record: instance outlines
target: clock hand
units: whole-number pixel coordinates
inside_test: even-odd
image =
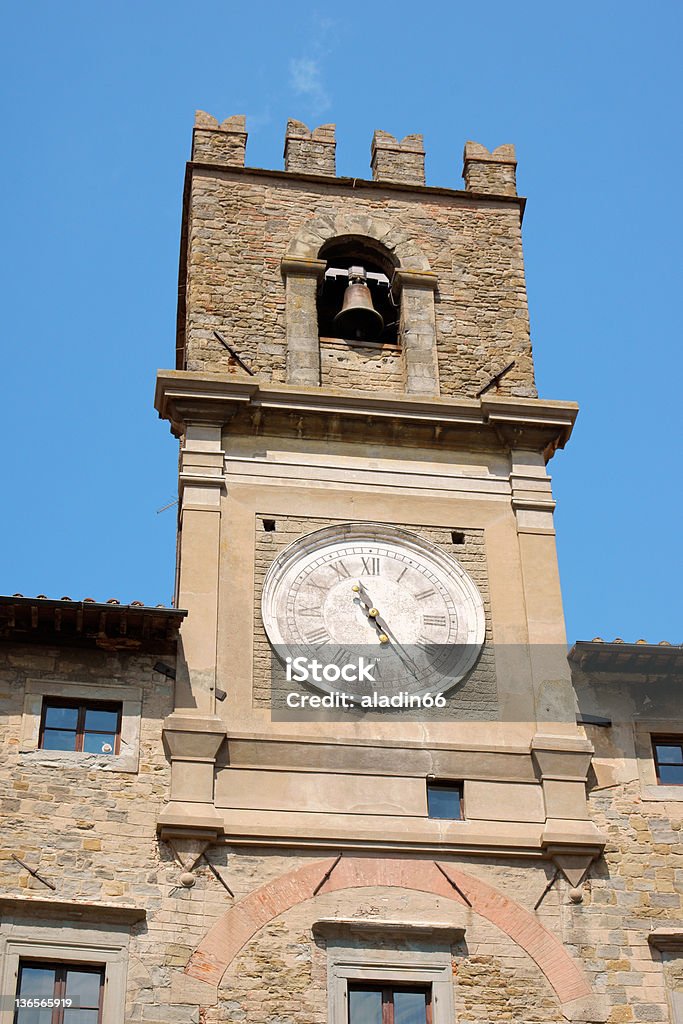
[[[373,620],[376,626],[381,632],[380,636],[385,635],[392,643],[402,661],[406,664],[414,678],[419,682],[418,668],[399,642],[377,609],[374,605],[370,596],[363,586],[358,580],[353,589],[359,596],[369,618]]]

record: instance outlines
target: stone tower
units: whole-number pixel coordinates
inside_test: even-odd
[[[567,660],[547,461],[569,440],[577,406],[536,396],[521,243],[523,201],[516,192],[514,147],[465,144],[463,191],[425,185],[423,137],[374,133],[371,155],[372,181],[335,176],[335,127],[287,123],[284,171],[245,168],[246,120],[199,114],[184,195],[176,370],[159,373],[155,405],[181,442],[177,605],[186,610],[174,713],[163,724],[172,763],[171,796],[159,819],[160,834],[189,865],[206,849],[222,849],[237,878],[248,876],[249,898],[222,913],[197,943],[184,976],[204,984],[207,1008],[226,997],[250,1016],[246,989],[276,961],[282,999],[271,1004],[296,1020],[345,1020],[357,985],[412,981],[430,987],[435,1024],[473,1005],[488,1007],[482,1020],[494,1020],[493,977],[467,960],[464,947],[500,952],[496,970],[511,971],[517,957],[524,983],[513,1008],[521,1021],[540,1002],[548,1020],[604,1020],[583,970],[563,945],[551,897],[544,921],[530,908],[550,879],[581,901],[581,881],[604,841],[588,816],[585,785],[592,747],[577,726]],[[353,623],[373,618],[381,633],[363,632],[363,642],[429,641],[442,646],[464,636],[473,654],[449,693],[446,715],[362,714],[277,715],[274,708],[273,644],[347,642]],[[339,318],[355,280],[363,305],[381,313],[381,329],[350,331]],[[468,987],[452,987],[452,951],[461,956]],[[363,594],[381,593],[379,612]]]

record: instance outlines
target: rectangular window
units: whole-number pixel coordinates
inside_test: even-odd
[[[683,737],[652,736],[655,766],[658,783],[662,785],[683,785]]]
[[[443,819],[462,820],[463,816],[462,802],[463,790],[463,784],[450,781],[427,781],[427,802],[428,814],[429,818]]]
[[[119,754],[122,704],[116,703],[54,699],[46,697],[43,701],[39,747],[46,750],[60,750],[110,755]]]
[[[101,1024],[102,1016],[104,985],[104,967],[75,964],[64,965],[21,960],[20,964],[14,1024]]]
[[[358,983],[349,985],[348,992],[349,1024],[431,1024],[431,986],[419,987],[396,986],[377,984]]]

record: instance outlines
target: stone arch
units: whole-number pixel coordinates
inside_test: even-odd
[[[318,895],[354,887],[385,886],[425,892],[452,900],[480,915],[503,931],[533,959],[556,994],[566,1016],[571,1020],[605,1020],[604,1015],[597,1013],[591,989],[581,967],[569,954],[559,939],[540,923],[534,915],[495,888],[449,864],[440,864],[430,861],[349,856],[337,861],[332,857],[308,863],[263,885],[230,908],[215,922],[194,951],[185,969],[185,974],[216,986],[238,952],[265,925],[294,906]],[[448,877],[456,884],[463,896],[449,883]]]
[[[403,270],[418,272],[431,272],[429,261],[421,249],[409,235],[397,225],[383,218],[366,214],[356,214],[340,213],[335,216],[321,216],[312,218],[304,223],[290,242],[286,258],[316,260],[323,245],[333,239],[342,236],[359,236],[374,239],[394,254],[398,266]]]
[[[325,262],[319,255],[324,245],[337,238],[357,237],[376,241],[391,255],[395,265],[395,280],[401,292],[400,333],[403,350],[405,391],[409,394],[439,396],[439,388],[434,291],[437,285],[437,277],[423,251],[399,224],[383,217],[369,214],[341,212],[312,218],[304,223],[291,241],[281,263],[286,287],[287,383],[318,387],[321,382],[321,371],[316,300],[317,282],[325,271]]]

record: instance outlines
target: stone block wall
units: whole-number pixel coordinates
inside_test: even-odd
[[[434,306],[440,394],[473,398],[502,368],[515,361],[494,394],[536,397],[525,284],[518,203],[461,192],[424,189],[418,181],[413,189],[390,184],[391,172],[380,173],[383,133],[375,147],[378,182],[343,179],[319,180],[332,172],[330,140],[297,134],[290,128],[287,144],[289,175],[230,170],[227,156],[222,168],[195,167],[186,211],[187,235],[186,294],[181,303],[181,345],[186,369],[201,372],[234,372],[234,361],[213,334],[218,329],[261,379],[278,383],[287,382],[287,310],[282,261],[288,254],[315,260],[324,241],[349,235],[377,240],[402,269],[434,273]],[[347,383],[337,378],[334,386],[364,387],[363,377],[351,372]],[[398,156],[423,159],[408,138]],[[473,170],[467,187],[479,193],[495,191],[476,185]],[[499,193],[511,195],[507,178]],[[493,163],[496,173],[509,164]],[[317,175],[318,180],[307,179],[303,171]],[[315,318],[311,307],[305,315]]]
[[[589,797],[593,820],[609,838],[604,858],[591,866],[582,904],[572,902],[569,885],[559,877],[535,908],[554,872],[551,862],[440,855],[444,865],[459,882],[472,906],[466,904],[435,869],[432,855],[346,854],[316,896],[312,888],[336,858],[327,851],[291,852],[218,844],[206,851],[233,896],[203,862],[195,868],[196,884],[190,890],[178,885],[180,871],[169,845],[156,839],[156,820],[168,794],[169,768],[161,740],[161,723],[172,707],[171,681],[154,671],[152,655],[4,645],[0,657],[0,709],[4,723],[0,763],[3,821],[0,849],[0,884],[2,897],[39,898],[145,908],[147,920],[132,926],[128,962],[126,1022],[268,1024],[278,1019],[298,1024],[328,1022],[327,987],[329,944],[312,930],[316,921],[343,918],[368,923],[376,919],[408,925],[422,920],[466,929],[451,950],[453,997],[457,1021],[472,1024],[559,1024],[566,1019],[627,1024],[670,1021],[667,987],[681,986],[681,960],[663,956],[647,942],[652,928],[680,924],[682,867],[680,803],[643,801],[637,781],[594,787]],[[25,678],[86,682],[108,681],[142,687],[141,756],[137,773],[48,765],[19,753]],[[205,942],[233,908],[236,914],[225,927],[235,951],[218,970],[218,988]],[[53,894],[12,859],[14,853],[57,886]],[[0,937],[15,926],[4,902]],[[381,940],[392,949],[410,949],[412,939]],[[296,884],[293,874],[304,868],[312,881]],[[476,563],[477,537],[468,538],[471,555]],[[58,942],[60,921],[52,920],[51,931]],[[292,520],[291,537],[302,527]]]

